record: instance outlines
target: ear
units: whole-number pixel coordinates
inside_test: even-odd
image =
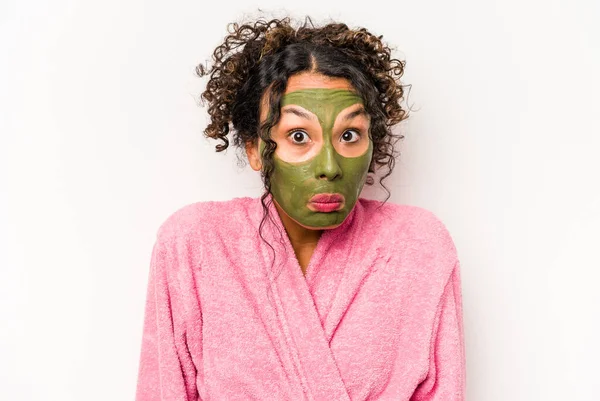
[[[250,141],[246,142],[245,148],[246,152],[251,168],[256,171],[260,171],[262,167],[262,163],[259,148],[259,144],[260,138],[255,141]]]

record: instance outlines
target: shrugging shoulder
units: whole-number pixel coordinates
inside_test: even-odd
[[[385,306],[397,324],[404,325],[403,337],[395,340],[406,345],[400,350],[372,358],[342,341],[344,334],[333,343],[317,342],[329,326],[336,327],[339,321],[320,327],[316,310],[310,310],[309,289],[299,273],[290,271],[280,277],[289,284],[293,282],[303,308],[289,300],[290,292],[283,299],[287,313],[304,315],[298,318],[304,326],[306,316],[314,318],[312,335],[305,339],[320,344],[323,358],[337,350],[339,372],[332,368],[329,373],[335,378],[340,394],[357,394],[374,385],[369,376],[355,376],[350,367],[358,356],[377,365],[384,358],[386,368],[401,369],[397,375],[371,379],[382,385],[380,394],[407,394],[411,401],[463,401],[466,381],[460,267],[455,246],[448,230],[438,217],[424,208],[386,203],[360,198],[357,204],[360,220],[349,232],[342,233],[356,239],[344,243],[374,257],[366,260],[373,269],[386,269],[375,273],[369,266],[356,270],[356,290],[371,277],[370,289],[384,295]],[[213,328],[222,323],[239,336],[247,327],[234,327],[217,319],[227,317],[220,312],[245,305],[244,297],[232,305],[219,294],[251,288],[260,277],[260,259],[257,255],[257,231],[263,212],[256,198],[236,198],[229,201],[198,202],[182,207],[167,218],[160,226],[152,253],[136,401],[211,399],[209,391],[219,385],[216,379],[231,380],[231,371],[215,371],[218,362],[209,344],[219,344],[222,339]],[[290,381],[289,391],[300,391],[302,381],[292,373],[294,364],[285,362],[286,376]],[[213,308],[212,327],[203,329],[202,302]],[[393,333],[393,326],[377,328],[381,331],[381,350],[390,346],[382,337]],[[232,274],[247,278],[243,285],[233,280],[225,281],[218,279]],[[334,387],[330,381],[308,384],[314,389]],[[243,385],[261,391],[259,381],[247,379]],[[365,306],[374,301],[376,293],[361,294]],[[342,307],[346,294],[352,303],[353,285],[334,307]],[[346,361],[343,349],[350,347],[358,353]],[[278,372],[282,365],[270,365],[264,360],[266,371]],[[206,298],[200,297],[200,285],[213,292]],[[330,272],[335,272],[336,260],[325,260]],[[239,270],[242,261],[252,260],[250,269]],[[211,367],[211,384],[207,385],[206,364]],[[262,326],[252,326],[253,336],[259,335]],[[312,293],[317,297],[326,296],[332,291]],[[352,332],[349,341],[365,334]],[[237,313],[267,313],[241,309]],[[304,360],[312,360],[311,353],[301,355]],[[259,297],[265,296],[262,288],[254,294]],[[388,292],[390,288],[398,288],[396,295]],[[365,262],[359,255],[352,262]],[[319,298],[320,305],[332,305]],[[356,328],[347,326],[346,335]],[[272,355],[261,352],[252,357]],[[323,277],[314,275],[309,278],[316,280]],[[285,386],[276,380],[272,385]],[[333,318],[331,313],[322,318]],[[230,265],[232,272],[225,271]]]

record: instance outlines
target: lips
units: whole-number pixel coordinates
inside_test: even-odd
[[[313,196],[309,201],[308,208],[314,211],[323,212],[330,212],[338,210],[342,208],[345,200],[343,195],[334,193],[322,193]]]

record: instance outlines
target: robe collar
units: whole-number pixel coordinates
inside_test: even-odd
[[[269,279],[271,299],[280,323],[280,328],[285,338],[295,374],[307,400],[335,399],[340,400],[350,400],[347,388],[344,383],[330,346],[333,335],[354,296],[349,289],[358,287],[370,269],[370,260],[365,260],[357,254],[355,245],[362,230],[364,207],[359,200],[342,224],[335,228],[324,230],[318,242],[304,276],[280,217],[270,195],[265,200],[268,206],[270,218],[265,220],[263,237],[271,244],[272,250],[265,244],[261,249]],[[322,283],[333,283],[337,286],[329,291],[327,302],[323,298],[315,299],[315,288],[325,288],[330,286]],[[260,215],[263,210],[258,197]],[[360,258],[366,264],[356,263]]]

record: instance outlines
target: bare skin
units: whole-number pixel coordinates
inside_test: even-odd
[[[274,204],[287,233],[303,273],[305,275],[308,266],[323,230],[304,226],[293,219],[282,209],[275,200]],[[294,75],[289,78],[285,93],[291,92],[302,89],[317,88],[342,89],[352,89],[351,84],[345,78],[329,77],[311,72],[306,72]],[[250,142],[246,144],[246,151],[250,165],[256,171],[260,171],[262,167],[259,148],[260,144],[260,139],[255,143]],[[267,118],[267,98],[266,93],[264,93],[260,113],[261,123]],[[328,179],[326,176],[321,179]]]
[[[285,228],[297,258],[303,274],[306,275],[306,271],[315,248],[323,230],[314,230],[303,227],[287,215],[283,209],[275,201],[274,204]]]

